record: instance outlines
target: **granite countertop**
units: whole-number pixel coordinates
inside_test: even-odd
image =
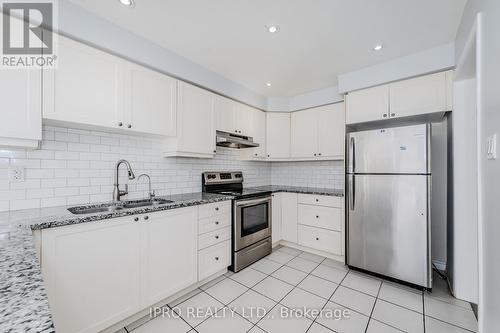
[[[297,186],[293,186],[271,185],[264,186],[252,187],[250,189],[260,190],[265,191],[269,191],[274,193],[281,192],[286,192],[307,194],[311,194],[331,196],[344,196],[344,190],[325,188],[305,187]]]
[[[39,264],[33,241],[32,230],[36,230],[110,219],[117,217],[128,216],[222,201],[232,200],[233,196],[197,192],[193,193],[176,195],[160,198],[171,200],[171,203],[146,207],[117,210],[113,212],[104,212],[89,214],[75,215],[67,210],[68,206],[23,210],[0,213],[0,316],[2,320],[0,324],[0,332],[40,332],[47,333],[55,331]],[[288,192],[336,196],[343,196],[343,190],[291,186],[278,186],[271,185],[250,188],[273,192]]]
[[[55,332],[46,292],[44,287],[39,263],[33,241],[32,230],[36,230],[108,219],[118,217],[172,209],[222,201],[230,200],[234,197],[222,195],[203,193],[195,193],[176,195],[161,198],[170,200],[174,202],[152,207],[125,209],[113,212],[78,215],[74,215],[68,211],[66,206],[49,208],[23,210],[0,213],[0,318],[0,332],[41,332],[46,333]]]

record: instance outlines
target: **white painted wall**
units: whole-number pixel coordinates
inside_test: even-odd
[[[478,210],[477,157],[477,135],[476,82],[475,78],[464,79],[454,83],[453,139],[454,147],[453,151],[454,199],[453,227],[454,261],[452,266],[453,288],[454,295],[458,298],[472,302],[477,304],[478,300]]]
[[[500,0],[469,0],[466,5],[461,23],[458,30],[456,42],[456,53],[458,59],[464,51],[467,38],[476,18],[477,13],[481,13],[479,28],[478,77],[477,75],[479,89],[477,97],[478,101],[479,129],[479,186],[478,190],[479,204],[478,211],[479,223],[479,332],[498,332],[500,325],[500,264],[500,206],[499,202],[500,194],[500,160],[486,160],[486,140],[489,135],[500,132],[500,97],[498,81],[500,77],[500,39],[498,33],[500,29]]]
[[[351,91],[357,90],[390,82],[404,79],[416,76],[449,69],[455,67],[455,54],[454,43],[443,45],[414,54],[395,59],[391,61],[372,66],[338,76],[338,92],[342,94]]]

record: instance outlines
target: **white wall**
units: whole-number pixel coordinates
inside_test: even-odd
[[[479,201],[479,279],[479,331],[485,333],[499,331],[500,325],[500,266],[500,206],[499,202],[500,194],[500,160],[486,160],[486,140],[489,135],[500,132],[500,97],[498,79],[500,75],[500,40],[499,36],[500,26],[500,0],[469,0],[466,5],[461,23],[457,35],[456,44],[457,60],[461,55],[464,49],[469,32],[474,23],[477,13],[481,12],[481,23],[479,27],[478,79],[479,91],[478,95],[479,133],[479,187],[478,191]]]
[[[454,43],[450,43],[445,45],[440,46],[417,53],[365,68],[344,74],[338,76],[338,93],[344,93],[386,83],[429,73],[441,71],[455,67],[455,60]]]

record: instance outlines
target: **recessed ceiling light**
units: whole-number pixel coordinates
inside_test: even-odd
[[[276,33],[279,32],[280,29],[279,26],[275,25],[267,25],[266,27],[268,31],[268,32],[272,33]]]
[[[373,48],[374,51],[380,51],[383,47],[383,45],[382,45],[378,44],[380,45],[375,45]]]
[[[273,85],[269,82],[267,83],[266,84],[267,87],[271,87]]]
[[[121,4],[122,4],[129,7],[134,7],[135,5],[135,4],[134,0],[119,0]]]

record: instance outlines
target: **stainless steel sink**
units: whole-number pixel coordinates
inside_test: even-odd
[[[110,213],[125,209],[155,206],[170,203],[174,201],[163,199],[146,199],[142,200],[137,200],[125,201],[117,203],[113,203],[97,205],[93,206],[79,206],[67,208],[70,212],[77,215],[86,214],[103,213],[108,212]]]
[[[147,199],[143,199],[145,200],[129,201],[124,202],[123,207],[126,208],[136,208],[153,206],[165,204],[174,202],[170,200],[160,199],[152,199],[154,200]]]

